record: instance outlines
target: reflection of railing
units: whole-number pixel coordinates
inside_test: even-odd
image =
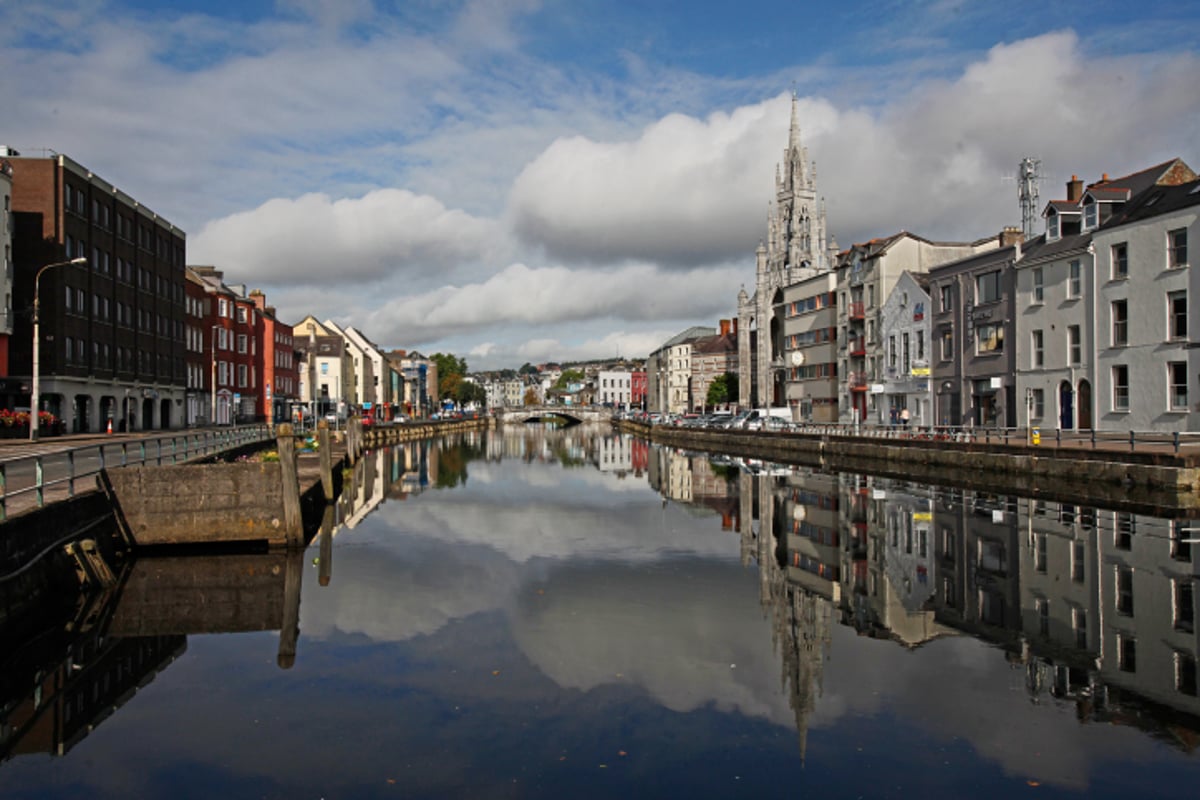
[[[7,519],[11,501],[33,499],[33,505],[40,508],[45,505],[47,492],[52,491],[65,497],[75,497],[78,480],[91,479],[85,489],[93,488],[95,478],[103,469],[133,465],[159,465],[179,463],[252,444],[273,439],[274,435],[269,425],[254,425],[175,432],[156,437],[136,438],[113,441],[106,439],[91,444],[35,455],[12,458],[0,462],[0,520]],[[45,446],[53,440],[43,439],[41,444]]]

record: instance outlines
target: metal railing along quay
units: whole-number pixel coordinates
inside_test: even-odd
[[[955,426],[855,426],[847,424],[827,425],[794,425],[788,426],[787,431],[851,437],[971,442],[993,444],[1080,448],[1098,450],[1149,450],[1168,451],[1178,455],[1185,452],[1200,453],[1200,433],[1193,432],[1076,430]]]
[[[1200,432],[1138,431],[1109,431],[1097,429],[1070,430],[1020,427],[1004,428],[999,427],[891,425],[840,423],[768,423],[761,427],[750,427],[744,429],[770,433],[794,433],[834,437],[869,439],[899,439],[1007,445],[1018,445],[1133,452],[1142,451],[1170,452],[1176,455],[1200,454]],[[683,420],[650,423],[670,427],[738,430],[721,424],[693,425]]]
[[[275,433],[266,423],[234,427],[182,430],[155,436],[112,439],[102,438],[76,446],[54,447],[54,439],[42,439],[37,446],[39,452],[20,454],[29,447],[15,444],[0,448],[0,521],[6,520],[13,511],[44,507],[48,501],[75,496],[80,481],[90,481],[84,490],[95,488],[97,477],[102,470],[133,465],[167,465],[181,463],[273,439]],[[5,450],[12,450],[12,456],[6,455]]]

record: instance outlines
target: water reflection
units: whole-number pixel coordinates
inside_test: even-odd
[[[34,752],[63,756],[186,652],[189,635],[280,630],[278,663],[286,669],[294,662],[303,567],[302,554],[271,554],[145,558],[119,566],[113,586],[51,596],[37,609],[8,603],[0,623],[0,761]]]
[[[1192,521],[926,485],[863,475],[835,474],[658,447],[634,438],[585,427],[552,433],[535,427],[506,429],[499,436],[464,440],[461,477],[465,483],[471,458],[592,467],[617,481],[645,477],[666,508],[670,502],[687,514],[716,512],[720,529],[739,534],[741,564],[756,567],[760,605],[770,613],[770,628],[802,754],[818,705],[838,628],[912,651],[938,639],[968,636],[999,646],[1005,654],[998,692],[1011,692],[1011,669],[1021,670],[1021,690],[1031,705],[1068,706],[1079,722],[1130,725],[1191,753],[1200,731],[1196,670],[1195,591],[1197,574]],[[601,570],[594,582],[605,582],[606,612],[592,615],[621,621],[592,640],[571,629],[584,607],[531,605],[525,597],[515,615],[516,635],[528,654],[563,687],[593,688],[629,664],[614,666],[614,641],[629,642],[634,650],[671,640],[668,631],[637,632],[644,603],[667,608],[674,589],[657,574],[635,588]],[[425,524],[407,518],[405,528],[442,528],[446,537],[504,551],[512,564],[540,558],[619,558],[629,562],[658,553],[656,547],[593,530],[580,542],[578,521],[542,498],[532,525],[528,507],[506,508],[502,497],[488,496],[481,506],[431,509]],[[486,584],[468,568],[464,583],[488,588],[416,630],[427,632],[518,592],[524,578],[519,569],[489,570]],[[580,596],[593,582],[588,570],[557,570],[554,577]],[[666,685],[646,674],[641,681],[669,708],[683,708]],[[550,658],[542,639],[559,642],[571,638],[570,655]],[[710,689],[703,696],[745,711],[756,704],[729,700],[728,693]],[[732,621],[720,627],[725,637],[740,627]],[[497,475],[483,471],[480,480],[497,481]],[[692,555],[715,556],[702,545]],[[573,495],[572,509],[588,500]]]
[[[821,474],[809,470],[654,448],[648,475],[662,496],[690,503],[726,496],[711,485],[716,477],[736,475],[723,486],[740,496],[738,522],[745,562],[758,565],[762,601],[773,613],[801,738],[820,683],[834,624],[846,625],[860,635],[889,639],[910,650],[940,637],[970,635],[998,645],[1024,674],[1024,692],[1032,703],[1070,703],[1080,722],[1133,725],[1190,753],[1200,741],[1195,588],[1198,573],[1193,521],[916,484],[862,475]]]
[[[1198,722],[1194,585],[1198,572],[1189,521],[851,475],[832,474],[663,448],[603,428],[527,426],[392,447],[369,454],[345,477],[343,496],[327,510],[318,537],[304,555],[137,561],[111,594],[44,611],[35,623],[0,630],[4,678],[0,723],[5,754],[70,750],[71,730],[44,748],[25,720],[50,703],[32,689],[53,674],[65,709],[100,691],[98,706],[73,718],[87,731],[168,664],[182,664],[156,679],[135,726],[91,735],[89,761],[117,763],[142,747],[166,764],[185,764],[212,794],[362,796],[388,791],[415,796],[582,796],[777,793],[780,785],[871,795],[881,782],[959,795],[984,783],[992,795],[1028,787],[1119,796],[1149,764],[1163,794],[1194,782]],[[138,780],[91,774],[69,757],[56,770],[98,796],[138,796]],[[32,767],[18,775],[31,796],[52,779]],[[71,682],[76,674],[110,675],[100,690]],[[121,663],[124,671],[87,673],[88,664]],[[195,635],[247,631],[249,638]]]

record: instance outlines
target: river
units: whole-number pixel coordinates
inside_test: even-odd
[[[1199,560],[1189,521],[852,475],[823,473],[661,448],[603,427],[526,427],[389,448],[361,462],[331,520],[332,535],[300,553],[152,557],[122,566],[119,585],[0,617],[0,798],[794,797],[1178,797],[1200,786],[1195,610]]]

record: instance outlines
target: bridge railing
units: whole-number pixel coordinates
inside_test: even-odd
[[[81,488],[85,491],[95,488],[97,477],[103,469],[135,465],[167,465],[181,463],[273,439],[275,434],[268,424],[253,425],[172,432],[159,436],[111,441],[103,440],[79,446],[0,460],[0,521],[5,521],[12,512],[44,507],[48,501],[74,497]]]

